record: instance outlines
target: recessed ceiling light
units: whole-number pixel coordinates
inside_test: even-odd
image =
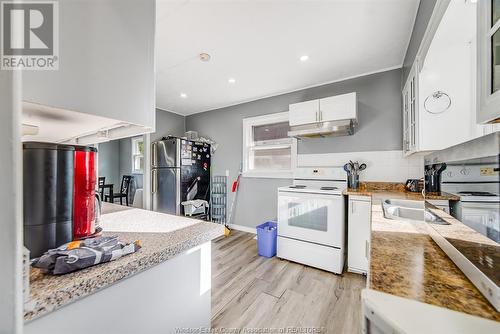
[[[309,56],[308,55],[304,55],[299,58],[300,60],[300,61],[304,62],[308,60],[309,58]]]
[[[228,83],[233,84],[237,81],[233,78],[229,78],[228,81]]]
[[[180,93],[180,97],[183,98],[187,98],[187,94],[185,93]]]
[[[210,61],[211,57],[208,53],[201,53],[200,52],[199,57],[202,62],[206,62]]]

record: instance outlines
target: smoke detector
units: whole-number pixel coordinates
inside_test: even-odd
[[[200,53],[199,57],[202,62],[206,62],[210,61],[211,57],[208,53]]]

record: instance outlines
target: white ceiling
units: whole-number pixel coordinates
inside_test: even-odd
[[[201,112],[334,81],[345,78],[401,66],[410,37],[419,0],[338,0],[322,1],[294,0],[244,1],[228,0],[157,0],[156,63],[157,78],[156,99],[158,108],[185,115]],[[210,62],[201,62],[197,56],[203,52],[211,54]],[[301,55],[308,55],[310,59],[306,63],[298,60]],[[236,78],[236,84],[228,84],[228,78]],[[187,94],[187,98],[180,98],[181,93]]]

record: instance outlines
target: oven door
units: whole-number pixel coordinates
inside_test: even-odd
[[[283,237],[306,241],[333,247],[343,248],[345,227],[344,218],[344,203],[343,196],[339,195],[332,195],[290,192],[278,192],[278,234]]]

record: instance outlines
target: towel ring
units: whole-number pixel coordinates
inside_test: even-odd
[[[451,99],[448,94],[442,91],[436,91],[427,97],[424,102],[424,109],[428,112],[432,114],[439,114],[445,111],[450,108],[451,104]]]

